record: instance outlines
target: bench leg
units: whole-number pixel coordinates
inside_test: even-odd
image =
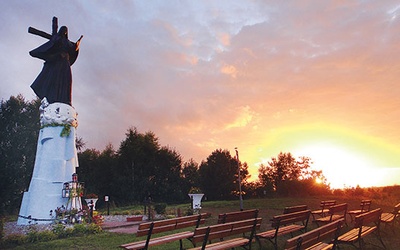
[[[273,238],[275,239],[265,238],[273,244],[275,250],[279,249],[278,248],[278,243],[276,237]],[[257,237],[256,235],[256,241],[258,242],[260,250],[261,249],[262,249],[261,241],[260,237]]]
[[[380,234],[380,230],[379,229],[376,233],[376,237],[378,238],[382,245],[385,250],[386,248],[386,247],[382,239]]]
[[[179,240],[180,244],[180,250],[181,250],[185,249],[183,248],[183,244],[182,240],[183,239]]]

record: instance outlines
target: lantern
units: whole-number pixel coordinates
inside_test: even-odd
[[[69,198],[70,196],[70,192],[69,183],[67,182],[66,181],[63,185],[62,194],[62,198]]]

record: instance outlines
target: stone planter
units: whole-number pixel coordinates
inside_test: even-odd
[[[143,216],[141,214],[140,216],[136,216],[128,217],[126,218],[127,222],[128,222],[142,221],[143,220]]]
[[[91,207],[88,205],[92,204],[93,201],[93,210],[97,210],[95,208],[96,203],[98,199],[99,198],[88,198],[90,199],[85,199],[86,202],[89,208]]]
[[[201,204],[202,196],[203,198],[204,194],[188,194],[192,201],[192,209],[196,210],[200,210],[201,208]]]

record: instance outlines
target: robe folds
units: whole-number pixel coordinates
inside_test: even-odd
[[[77,58],[79,52],[75,43],[69,41],[67,37],[60,36],[56,33],[48,42],[29,52],[31,56],[41,59],[45,61],[42,70],[34,81],[31,86],[37,96],[42,100],[45,96],[49,103],[60,102],[72,106],[72,76],[71,67]]]

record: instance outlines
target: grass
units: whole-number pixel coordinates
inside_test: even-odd
[[[134,235],[128,234],[121,234],[115,233],[103,232],[99,234],[89,235],[53,240],[46,242],[27,243],[8,249],[119,249],[118,246],[125,243],[143,239],[143,237],[137,239]],[[251,209],[255,208],[259,209],[259,216],[264,219],[260,230],[265,230],[270,229],[269,217],[282,213],[284,207],[303,204],[307,205],[311,209],[318,209],[320,200],[336,199],[338,203],[347,202],[350,210],[354,209],[358,209],[361,199],[370,197],[357,195],[359,196],[340,196],[293,198],[275,198],[253,199],[244,201],[244,209]],[[207,224],[214,224],[217,220],[218,214],[233,211],[239,211],[239,201],[211,201],[207,202],[203,202],[201,212],[208,212],[213,215],[208,219]],[[399,202],[400,196],[397,194],[390,193],[376,198],[380,199],[373,199],[371,209],[380,207],[385,212],[390,212],[395,204]],[[382,227],[382,237],[387,249],[398,249],[400,244],[400,238],[398,234],[400,230],[400,225],[396,224],[397,235],[392,233],[389,228]],[[373,243],[367,245],[365,249],[376,249],[380,244],[372,235],[366,239],[367,243]],[[179,242],[162,245],[151,249],[179,249]],[[179,207],[183,212],[190,204],[180,204],[182,205],[171,206],[167,207],[167,211],[174,211]],[[133,211],[138,209],[137,207],[119,208],[118,213],[125,211]],[[264,240],[262,249],[273,249],[272,244]],[[282,237],[278,246],[282,248],[288,237]],[[192,246],[189,241],[184,241],[184,246],[188,248]],[[342,246],[341,249],[355,249],[348,246]],[[310,223],[310,229],[315,228],[315,223]],[[254,244],[254,249],[259,249],[258,244]],[[350,226],[344,230],[350,230]]]

